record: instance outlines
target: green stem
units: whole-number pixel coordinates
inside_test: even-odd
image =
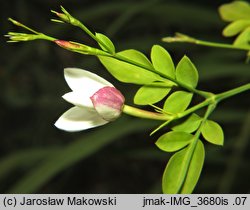
[[[182,118],[204,107],[208,106],[209,109],[207,111],[204,117],[204,119],[208,117],[219,102],[225,99],[238,94],[242,92],[246,91],[250,89],[250,83],[245,85],[244,85],[222,93],[215,95],[212,94],[211,96],[202,102],[186,110],[185,111],[175,115],[170,115],[153,112],[142,110],[128,105],[124,105],[123,112],[129,115],[130,115],[141,118],[145,118],[149,119],[167,121],[171,121]]]
[[[96,37],[86,26],[79,21],[78,20],[78,24],[74,26],[77,26],[87,33],[89,36],[99,44],[100,44],[105,47],[106,50],[108,51],[109,48],[107,46],[104,42]]]
[[[109,49],[107,45],[94,34],[80,21],[72,16],[61,6],[61,8],[64,13],[69,19],[70,20],[69,23],[74,26],[78,27],[84,31],[86,33],[94,40],[99,44],[100,44],[105,47],[106,50],[109,51]],[[51,11],[56,14],[58,13],[53,11]]]
[[[36,31],[25,25],[11,18],[9,18],[7,19],[15,25],[25,29],[35,34],[36,35],[36,39],[39,39],[51,41],[55,41],[56,39],[56,38],[46,35],[40,32]],[[14,33],[14,32],[10,34],[13,34],[8,37],[15,36],[15,35],[17,36],[21,33]],[[27,36],[29,35],[28,33]],[[23,35],[25,35],[24,33]]]
[[[44,34],[40,33],[39,36],[40,34],[40,38],[39,39],[51,41],[54,42],[52,41],[58,40],[56,38],[49,36],[48,36]]]
[[[250,49],[250,47],[239,46],[235,46],[231,44],[218,43],[214,42],[205,41],[197,39],[181,33],[176,33],[176,36],[174,37],[166,37],[162,39],[162,41],[167,42],[183,42],[192,43],[194,44],[206,46],[220,48],[234,49],[241,50],[245,50],[249,51]]]
[[[13,23],[13,24],[23,28],[35,34],[40,34],[40,32],[38,32],[30,28],[25,25],[24,25],[21,23],[11,18],[8,18],[9,21]]]
[[[215,100],[218,101],[218,102],[230,97],[238,94],[245,91],[250,90],[250,83],[246,84],[241,86],[228,91],[226,91],[222,93],[215,95]]]
[[[200,109],[209,105],[210,104],[211,104],[215,103],[213,99],[211,98],[209,98],[200,103],[190,108],[179,114],[177,114],[178,119],[181,118],[182,118]]]
[[[148,111],[133,107],[128,105],[124,105],[123,109],[123,113],[125,113],[129,115],[141,118],[156,120],[162,120],[164,121],[172,119],[172,116],[164,114],[153,112]]]
[[[195,44],[200,45],[212,47],[221,48],[231,49],[244,50],[250,50],[250,48],[239,46],[235,46],[231,44],[220,43],[205,41],[196,39],[195,42]]]
[[[185,173],[185,178],[183,180],[182,184],[179,189],[179,192],[177,193],[182,193],[182,188],[184,183],[187,176],[187,172],[190,166],[195,150],[201,133],[201,129],[207,119],[214,109],[215,109],[216,105],[214,104],[210,104],[207,108],[206,112],[203,118],[198,130],[195,133],[194,138],[193,136],[193,141],[190,143],[188,151],[188,155],[186,159],[187,164],[186,165],[184,173]]]
[[[241,86],[219,94],[213,95],[215,94],[211,94],[211,96],[202,102],[190,108],[179,114],[177,114],[178,119],[186,116],[208,105],[215,105],[221,101],[238,94],[242,92],[250,90],[250,83],[246,84]]]

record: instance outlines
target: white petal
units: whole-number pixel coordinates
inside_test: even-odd
[[[79,131],[84,130],[95,127],[103,125],[107,123],[109,123],[108,122],[104,120],[99,116],[97,112],[93,111],[90,111],[90,109],[86,109],[78,107],[73,107],[67,111],[56,121],[55,126],[60,129],[67,131],[73,132],[74,131]]]
[[[90,98],[83,93],[85,92],[69,92],[62,96],[64,99],[70,103],[71,103],[76,106],[86,107],[89,108],[93,108],[94,110],[93,104]]]
[[[73,91],[80,92],[84,92],[86,96],[91,96],[97,91],[102,88],[106,86],[110,86],[113,87],[113,85],[101,77],[95,74],[85,70],[77,68],[65,68],[64,71],[64,75],[67,82],[69,86]]]

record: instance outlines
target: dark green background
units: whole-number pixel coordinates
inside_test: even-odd
[[[94,42],[78,29],[70,26],[50,22],[51,14],[49,9],[58,10],[61,4],[76,17],[84,22],[91,30],[106,34],[113,40],[118,50],[133,48],[141,51],[148,55],[153,44],[161,44],[170,52],[175,63],[186,53],[196,65],[200,75],[198,88],[217,93],[236,87],[249,82],[250,74],[249,64],[245,64],[245,52],[233,50],[215,49],[187,44],[169,44],[160,42],[162,37],[173,35],[176,31],[185,33],[198,38],[214,41],[231,43],[234,39],[222,38],[221,31],[226,24],[221,20],[217,12],[218,6],[229,1],[151,1],[73,0],[52,1],[48,0],[1,1],[0,24],[1,30],[0,97],[0,192],[35,193],[161,193],[161,177],[165,166],[171,154],[163,153],[153,144],[162,131],[150,138],[149,133],[159,124],[149,120],[139,120],[125,115],[116,121],[100,128],[76,133],[66,133],[52,126],[59,116],[71,106],[60,97],[69,90],[63,76],[63,67],[79,67],[97,73],[113,83],[125,95],[127,104],[132,104],[134,95],[139,86],[123,84],[115,80],[101,65],[96,58],[72,53],[64,50],[51,43],[39,41],[11,44],[7,44],[3,35],[10,31],[23,31],[7,21],[8,16],[14,18],[37,30],[59,38],[72,40],[95,46]],[[194,193],[250,193],[250,157],[249,130],[250,126],[249,93],[244,93],[222,102],[211,117],[222,125],[225,132],[225,146],[221,147],[205,143],[206,153],[204,168]]]

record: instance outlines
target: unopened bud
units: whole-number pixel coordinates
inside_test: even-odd
[[[71,41],[59,40],[55,40],[54,42],[58,45],[63,48],[70,49],[77,49],[81,48],[81,45],[75,43],[69,42]]]
[[[79,21],[72,16],[61,6],[61,9],[63,13],[57,12],[52,10],[51,12],[55,14],[57,14],[55,15],[61,19],[59,20],[54,20],[52,21],[61,22],[65,22],[76,26],[79,25]]]
[[[103,55],[105,56],[110,55],[107,52],[100,50],[96,48],[91,47],[86,45],[74,42],[62,40],[55,40],[54,42],[61,47],[66,49],[72,51],[83,54],[88,55]]]
[[[17,33],[15,33],[17,32],[10,32],[6,35],[4,36],[7,37],[10,39],[8,42],[12,42],[27,41],[35,40],[40,38],[40,35],[34,34]]]
[[[120,115],[122,111],[125,99],[121,92],[114,87],[107,86],[100,89],[90,97],[91,100],[95,109],[102,118],[108,121],[112,121],[118,118]]]
[[[63,14],[64,13],[55,12],[55,13],[61,20],[65,22],[69,22],[70,21],[67,15]]]

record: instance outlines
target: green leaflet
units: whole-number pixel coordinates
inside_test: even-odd
[[[176,131],[171,131],[161,136],[155,143],[158,148],[164,151],[169,152],[173,152],[183,148],[184,147],[190,143],[193,137],[193,135],[188,133]]]
[[[226,21],[233,21],[243,19],[250,19],[250,6],[247,2],[243,1],[234,1],[234,2],[226,4],[223,4],[223,5],[219,7],[219,12],[221,16],[222,19]]]
[[[148,85],[145,85],[140,88],[139,89],[134,97],[134,103],[139,105],[143,105],[152,104],[156,103],[162,100],[170,91],[173,84],[172,82],[169,82],[169,85],[165,84],[167,83],[162,83],[157,82]]]
[[[176,69],[176,77],[177,81],[178,81],[184,84],[193,88],[194,88],[197,86],[198,80],[198,73],[196,68],[194,65],[187,56],[184,56],[180,61],[177,66]]]
[[[249,40],[250,42],[250,26],[244,30],[236,39],[233,44],[233,45],[238,46],[250,46]]]
[[[115,47],[111,40],[105,35],[100,33],[95,33],[96,37],[100,40],[106,45],[104,46],[100,43],[98,43],[101,48],[105,51],[107,51],[111,53],[112,54],[116,53],[115,52]]]
[[[199,139],[196,145],[191,144],[187,147],[176,153],[171,157],[163,174],[162,185],[163,193],[171,194],[182,193],[191,193],[193,190],[199,178],[202,168],[204,160],[205,154],[203,143]]]
[[[180,189],[185,178],[186,172],[187,164],[189,157],[190,152],[187,151],[189,151],[189,147],[186,147],[180,151],[175,153],[170,159],[164,171],[162,179],[162,187],[163,193],[168,194],[174,194],[178,193]]]
[[[223,131],[219,124],[215,122],[210,120],[206,120],[203,125],[201,129],[201,132],[203,136],[208,142],[218,145],[223,145],[224,141],[224,136]]]
[[[230,24],[226,27],[225,27],[223,31],[223,35],[227,37],[235,36],[236,35],[243,31],[246,27],[250,26],[250,20],[239,20],[235,21]]]
[[[129,83],[138,84],[142,84],[142,85],[151,83],[155,81],[162,81],[163,79],[158,75],[152,72],[133,64],[127,62],[121,61],[115,58],[111,57],[102,56],[98,56],[98,57],[101,62],[110,73],[118,80],[122,82]],[[121,56],[131,61],[152,69],[151,63],[149,61],[143,54],[135,50],[127,50],[117,53],[117,55]]]
[[[187,119],[183,122],[173,127],[172,126],[172,130],[177,131],[181,131],[189,133],[191,133],[197,130],[199,127],[202,120],[203,119],[196,114],[194,112],[192,115],[187,118],[189,119]]]
[[[150,69],[152,69],[152,65],[148,58],[142,53],[139,51],[132,49],[127,49],[129,50],[125,50],[118,53],[116,54],[120,54],[119,55],[124,57],[128,59],[136,62]]]
[[[165,100],[164,107],[163,106],[164,111],[176,114],[177,113],[183,112],[189,105],[192,99],[193,94],[189,92],[183,91],[177,91],[173,93]]]
[[[163,74],[169,76],[169,77],[174,79],[175,77],[175,68],[171,57],[167,51],[162,47],[158,45],[154,45],[151,50],[151,59],[154,69]]]
[[[196,185],[200,176],[203,167],[205,156],[205,150],[202,141],[198,140],[196,147],[193,154],[187,174],[187,175],[183,184],[181,191],[182,194],[191,194]]]

